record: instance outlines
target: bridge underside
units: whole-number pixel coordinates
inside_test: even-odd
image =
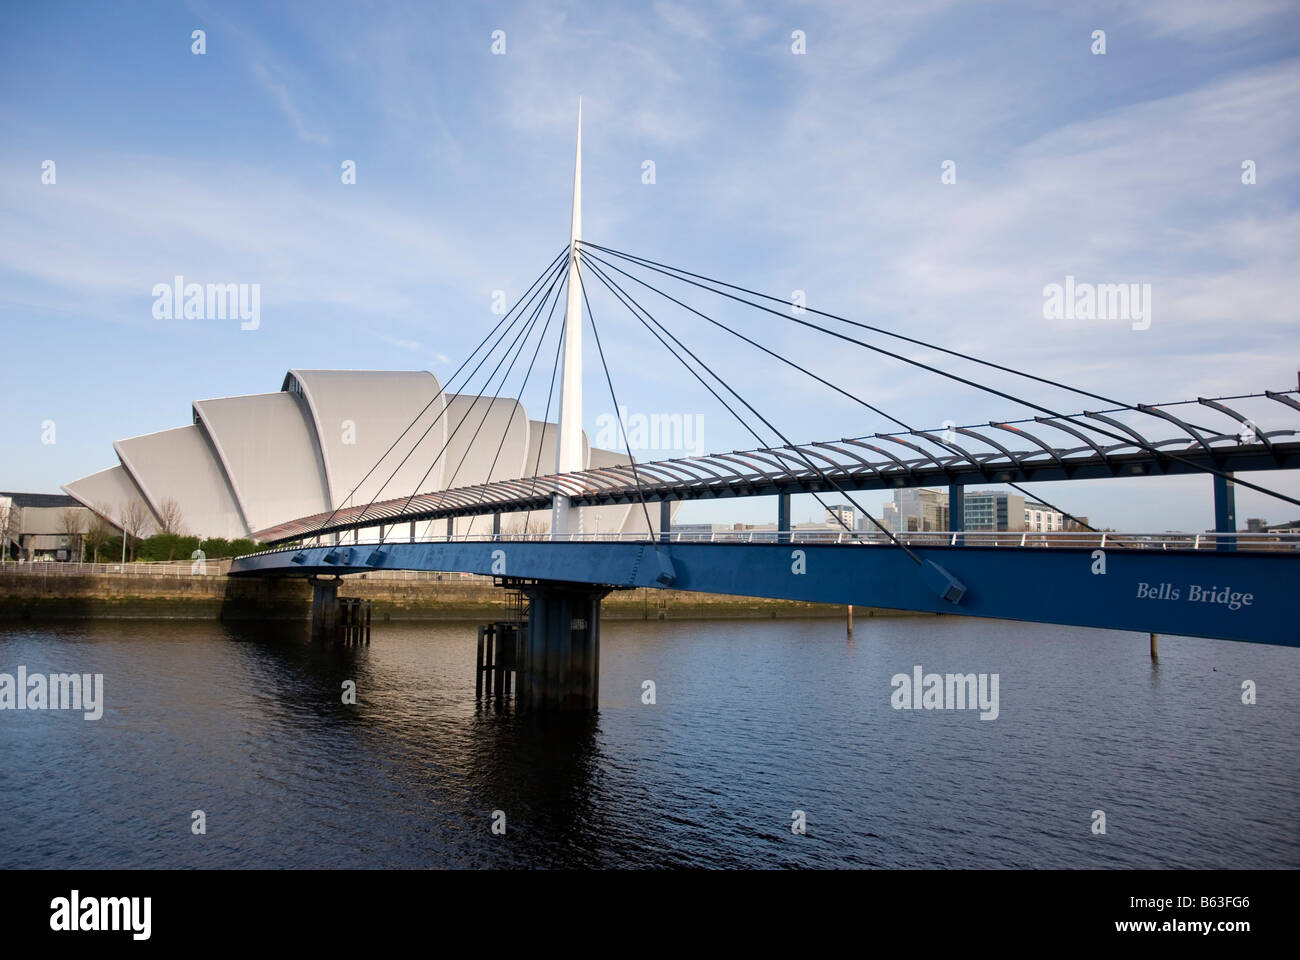
[[[681,590],[1149,632],[1300,647],[1300,557],[1293,554],[1122,549],[979,547],[920,547],[914,552],[938,565],[967,587],[957,604],[940,599],[915,562],[898,548],[856,544],[766,543],[537,542],[486,540],[407,543],[292,549],[244,557],[233,562],[231,576],[297,577],[357,574],[379,569],[431,570],[620,587],[665,587]]]

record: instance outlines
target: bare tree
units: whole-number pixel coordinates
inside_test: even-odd
[[[523,535],[538,535],[546,533],[549,529],[547,519],[541,516],[515,515],[503,523],[502,528],[503,533],[516,536]]]
[[[72,560],[75,552],[78,561],[83,557],[82,535],[85,527],[84,508],[78,507],[69,507],[62,510],[60,514],[60,527],[65,538],[68,551],[68,559]]]
[[[3,516],[0,520],[0,547],[3,551],[3,562],[8,560],[10,552],[10,543],[18,544],[21,548],[21,514],[20,509],[10,498],[6,498]]]
[[[106,519],[111,509],[107,504],[97,503],[91,513],[85,536],[85,543],[92,552],[92,562],[98,562],[98,550],[112,537],[114,528],[112,524]]]
[[[140,500],[132,500],[121,508],[119,518],[121,527],[129,549],[131,560],[134,562],[135,542],[139,540],[150,521],[149,511]]]
[[[175,499],[170,497],[161,501],[159,505],[159,532],[163,534],[181,534],[183,530],[183,520],[180,505]]]

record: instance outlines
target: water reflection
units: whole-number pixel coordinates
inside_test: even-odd
[[[474,625],[375,624],[371,646],[312,642],[305,624],[125,622],[0,626],[0,669],[103,672],[107,704],[102,722],[31,712],[0,714],[0,866],[415,866],[497,867],[674,866],[1227,866],[1246,848],[1260,866],[1298,866],[1300,656],[1293,650],[1162,637],[1161,662],[1150,662],[1145,635],[927,618],[859,619],[850,638],[840,621],[606,623],[602,631],[602,709],[597,715],[522,715],[474,705]],[[999,672],[1002,702],[996,722],[959,712],[898,711],[890,708],[890,676],[919,664],[939,672]],[[1242,707],[1238,688],[1243,677],[1267,684],[1258,706]],[[1105,808],[1111,833],[1099,841],[1087,828],[1093,808]],[[207,814],[208,835],[189,833],[191,811]],[[807,836],[789,831],[793,809],[808,815]],[[656,703],[640,701],[646,679],[656,682]],[[506,835],[492,833],[494,810],[505,814]],[[343,703],[344,684],[356,683],[356,704]]]

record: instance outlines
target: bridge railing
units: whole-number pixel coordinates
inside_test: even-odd
[[[910,546],[1121,549],[1215,551],[1228,546],[1240,551],[1300,551],[1300,532],[1232,533],[1140,533],[1105,531],[912,531],[893,534],[896,539]],[[890,546],[890,538],[877,531],[862,532],[803,530],[780,532],[773,530],[730,530],[707,532],[674,532],[653,537],[659,543],[706,543],[729,544],[788,543]],[[519,543],[523,542],[586,543],[651,542],[651,538],[639,533],[525,534],[520,533],[494,534],[479,534],[393,539],[381,541],[377,538],[343,539],[339,544],[309,542],[295,546],[274,548],[261,553],[277,553],[315,547],[368,547],[393,546],[405,543]]]
[[[105,563],[49,560],[21,561],[7,561],[0,564],[0,575],[10,574],[53,576],[105,575],[131,576],[135,577],[202,576],[222,577],[228,573],[231,561],[228,557],[220,559],[162,561],[114,562]]]
[[[102,575],[151,579],[167,578],[224,577],[229,573],[231,560],[207,560],[202,565],[190,560],[116,563],[100,563],[64,561],[9,561],[0,565],[0,576],[65,577],[85,575]],[[376,569],[360,574],[367,579],[405,581],[493,580],[491,576],[469,573],[395,569],[391,570]]]

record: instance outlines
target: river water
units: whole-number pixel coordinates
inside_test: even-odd
[[[104,678],[102,719],[65,711],[0,711],[0,867],[1108,867],[1300,867],[1300,649],[1162,636],[1159,664],[1150,663],[1146,635],[953,618],[861,618],[851,640],[840,621],[606,622],[602,625],[601,710],[591,718],[533,718],[477,709],[473,699],[474,624],[377,624],[370,647],[312,643],[298,625],[260,627],[175,621],[121,621],[0,625],[0,673],[100,673]],[[998,675],[998,716],[984,721],[977,710],[895,710],[891,677],[926,672]],[[341,702],[345,681],[356,682],[357,705]],[[1246,680],[1256,683],[1257,703],[1241,703]],[[195,810],[203,810],[207,833],[192,831]],[[642,703],[646,680],[654,681],[655,704]],[[791,830],[802,810],[806,833]]]

